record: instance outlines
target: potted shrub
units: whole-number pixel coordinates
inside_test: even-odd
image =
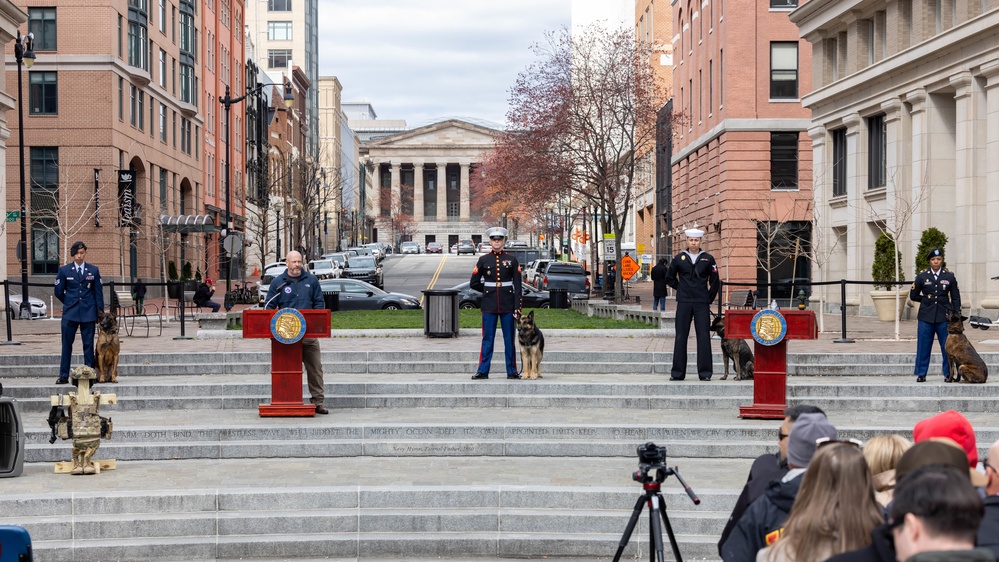
[[[872,279],[875,283],[874,288],[870,293],[880,320],[890,321],[898,319],[903,309],[901,304],[905,302],[906,295],[905,278],[901,262],[901,255],[896,246],[894,239],[886,233],[882,233],[877,239],[871,273]]]
[[[169,281],[173,282],[178,280],[178,270],[175,262],[169,261],[167,263],[168,277]],[[168,297],[172,299],[178,299],[180,296],[180,285],[175,283],[169,283],[167,291]]]

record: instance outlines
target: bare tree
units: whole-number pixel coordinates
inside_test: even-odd
[[[667,96],[665,87],[657,80],[648,62],[651,51],[626,30],[608,31],[594,24],[581,32],[571,33],[566,29],[550,34],[546,43],[535,47],[539,60],[521,73],[512,89],[508,119],[513,129],[498,141],[499,158],[494,161],[497,182],[516,191],[522,201],[557,201],[559,195],[567,195],[580,206],[594,203],[600,210],[605,232],[615,233],[618,259],[626,225],[632,209],[635,181],[639,173],[638,149],[655,144],[657,111]],[[616,282],[616,300],[624,293],[622,283]]]
[[[833,233],[822,228],[822,213],[817,206],[812,212],[813,218],[810,249],[806,253],[807,257],[814,265],[819,274],[818,281],[826,281],[826,267],[839,246],[840,238]],[[819,331],[824,333],[825,290],[826,286],[822,286],[818,292],[819,298]]]

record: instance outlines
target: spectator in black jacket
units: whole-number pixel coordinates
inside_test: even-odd
[[[719,555],[722,547],[741,517],[749,506],[766,491],[768,485],[771,481],[780,479],[788,472],[787,459],[787,449],[788,437],[794,424],[802,414],[826,414],[819,408],[812,405],[801,404],[787,408],[785,412],[785,418],[777,433],[779,450],[776,454],[764,454],[755,460],[750,470],[748,479],[737,501],[718,543]]]
[[[984,516],[978,531],[977,546],[991,549],[999,561],[999,469],[995,466],[999,464],[999,441],[996,441],[989,450],[987,455],[983,462],[987,480],[985,488],[986,497],[984,499]]]
[[[657,311],[666,312],[666,300],[668,289],[666,278],[667,268],[666,258],[660,258],[657,264],[651,268],[651,278],[653,282],[653,311]]]
[[[739,520],[729,537],[722,546],[721,554],[724,562],[754,562],[758,551],[773,543],[778,539],[796,497],[805,471],[816,449],[816,440],[824,437],[832,439],[837,438],[837,431],[824,414],[802,414],[792,426],[787,449],[788,472],[782,479],[771,482],[764,495],[753,502]]]
[[[193,297],[193,302],[200,307],[210,307],[213,313],[219,311],[221,304],[211,300],[215,290],[213,286],[205,282],[201,282],[198,286]]]

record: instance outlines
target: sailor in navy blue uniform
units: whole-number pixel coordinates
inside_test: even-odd
[[[949,376],[949,362],[945,347],[948,331],[948,314],[950,310],[961,311],[961,301],[957,280],[953,273],[943,267],[944,256],[941,249],[932,249],[927,256],[930,267],[917,275],[912,285],[909,296],[911,301],[919,302],[917,334],[917,354],[914,372],[917,382],[925,382],[929,364],[934,334],[938,340],[943,358],[943,375],[945,379]]]
[[[520,379],[517,369],[515,351],[515,314],[519,314],[522,304],[522,274],[520,265],[516,257],[504,251],[504,243],[508,234],[507,229],[495,226],[486,233],[490,241],[491,252],[480,257],[473,271],[470,282],[472,289],[483,293],[481,305],[483,338],[477,370],[472,379],[487,379],[492,358],[497,321],[501,324],[505,348],[505,359],[507,379]]]
[[[62,344],[60,370],[56,384],[68,384],[73,343],[78,329],[81,335],[85,366],[94,367],[94,336],[98,310],[104,310],[104,303],[101,278],[99,270],[96,266],[85,262],[87,247],[82,241],[77,241],[71,247],[73,262],[59,268],[55,282],[54,295],[64,304],[61,324]]]
[[[688,249],[678,254],[671,260],[666,273],[666,283],[676,291],[675,340],[670,380],[684,380],[687,362],[687,341],[692,319],[695,327],[697,343],[697,369],[699,380],[710,380],[713,372],[709,325],[710,325],[710,305],[718,294],[720,281],[716,263],[713,257],[699,248],[705,231],[694,228],[685,230]]]

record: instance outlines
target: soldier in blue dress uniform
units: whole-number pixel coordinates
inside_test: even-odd
[[[94,337],[98,311],[104,309],[104,303],[101,278],[98,267],[85,262],[87,248],[84,242],[78,241],[71,246],[72,263],[60,267],[56,276],[54,294],[63,304],[61,327],[62,344],[60,370],[56,384],[67,384],[69,380],[71,356],[77,330],[80,331],[83,347],[84,362],[86,366],[93,368],[95,363],[94,350]]]
[[[917,275],[912,285],[909,296],[911,301],[920,303],[918,312],[917,343],[917,354],[914,372],[917,382],[925,382],[928,369],[934,334],[938,340],[943,358],[943,375],[945,379],[949,376],[949,362],[945,347],[948,334],[948,314],[950,310],[961,311],[961,300],[957,280],[953,273],[943,267],[944,256],[941,249],[937,248],[930,251],[927,256],[930,267]]]
[[[516,363],[515,346],[515,315],[518,315],[522,306],[522,275],[520,265],[516,257],[504,251],[504,244],[508,234],[507,229],[500,227],[495,227],[487,230],[491,251],[479,258],[471,276],[470,285],[472,289],[483,293],[481,306],[483,339],[480,354],[480,358],[474,380],[487,379],[492,358],[497,321],[501,324],[505,347],[505,359],[507,379],[520,379]]]

